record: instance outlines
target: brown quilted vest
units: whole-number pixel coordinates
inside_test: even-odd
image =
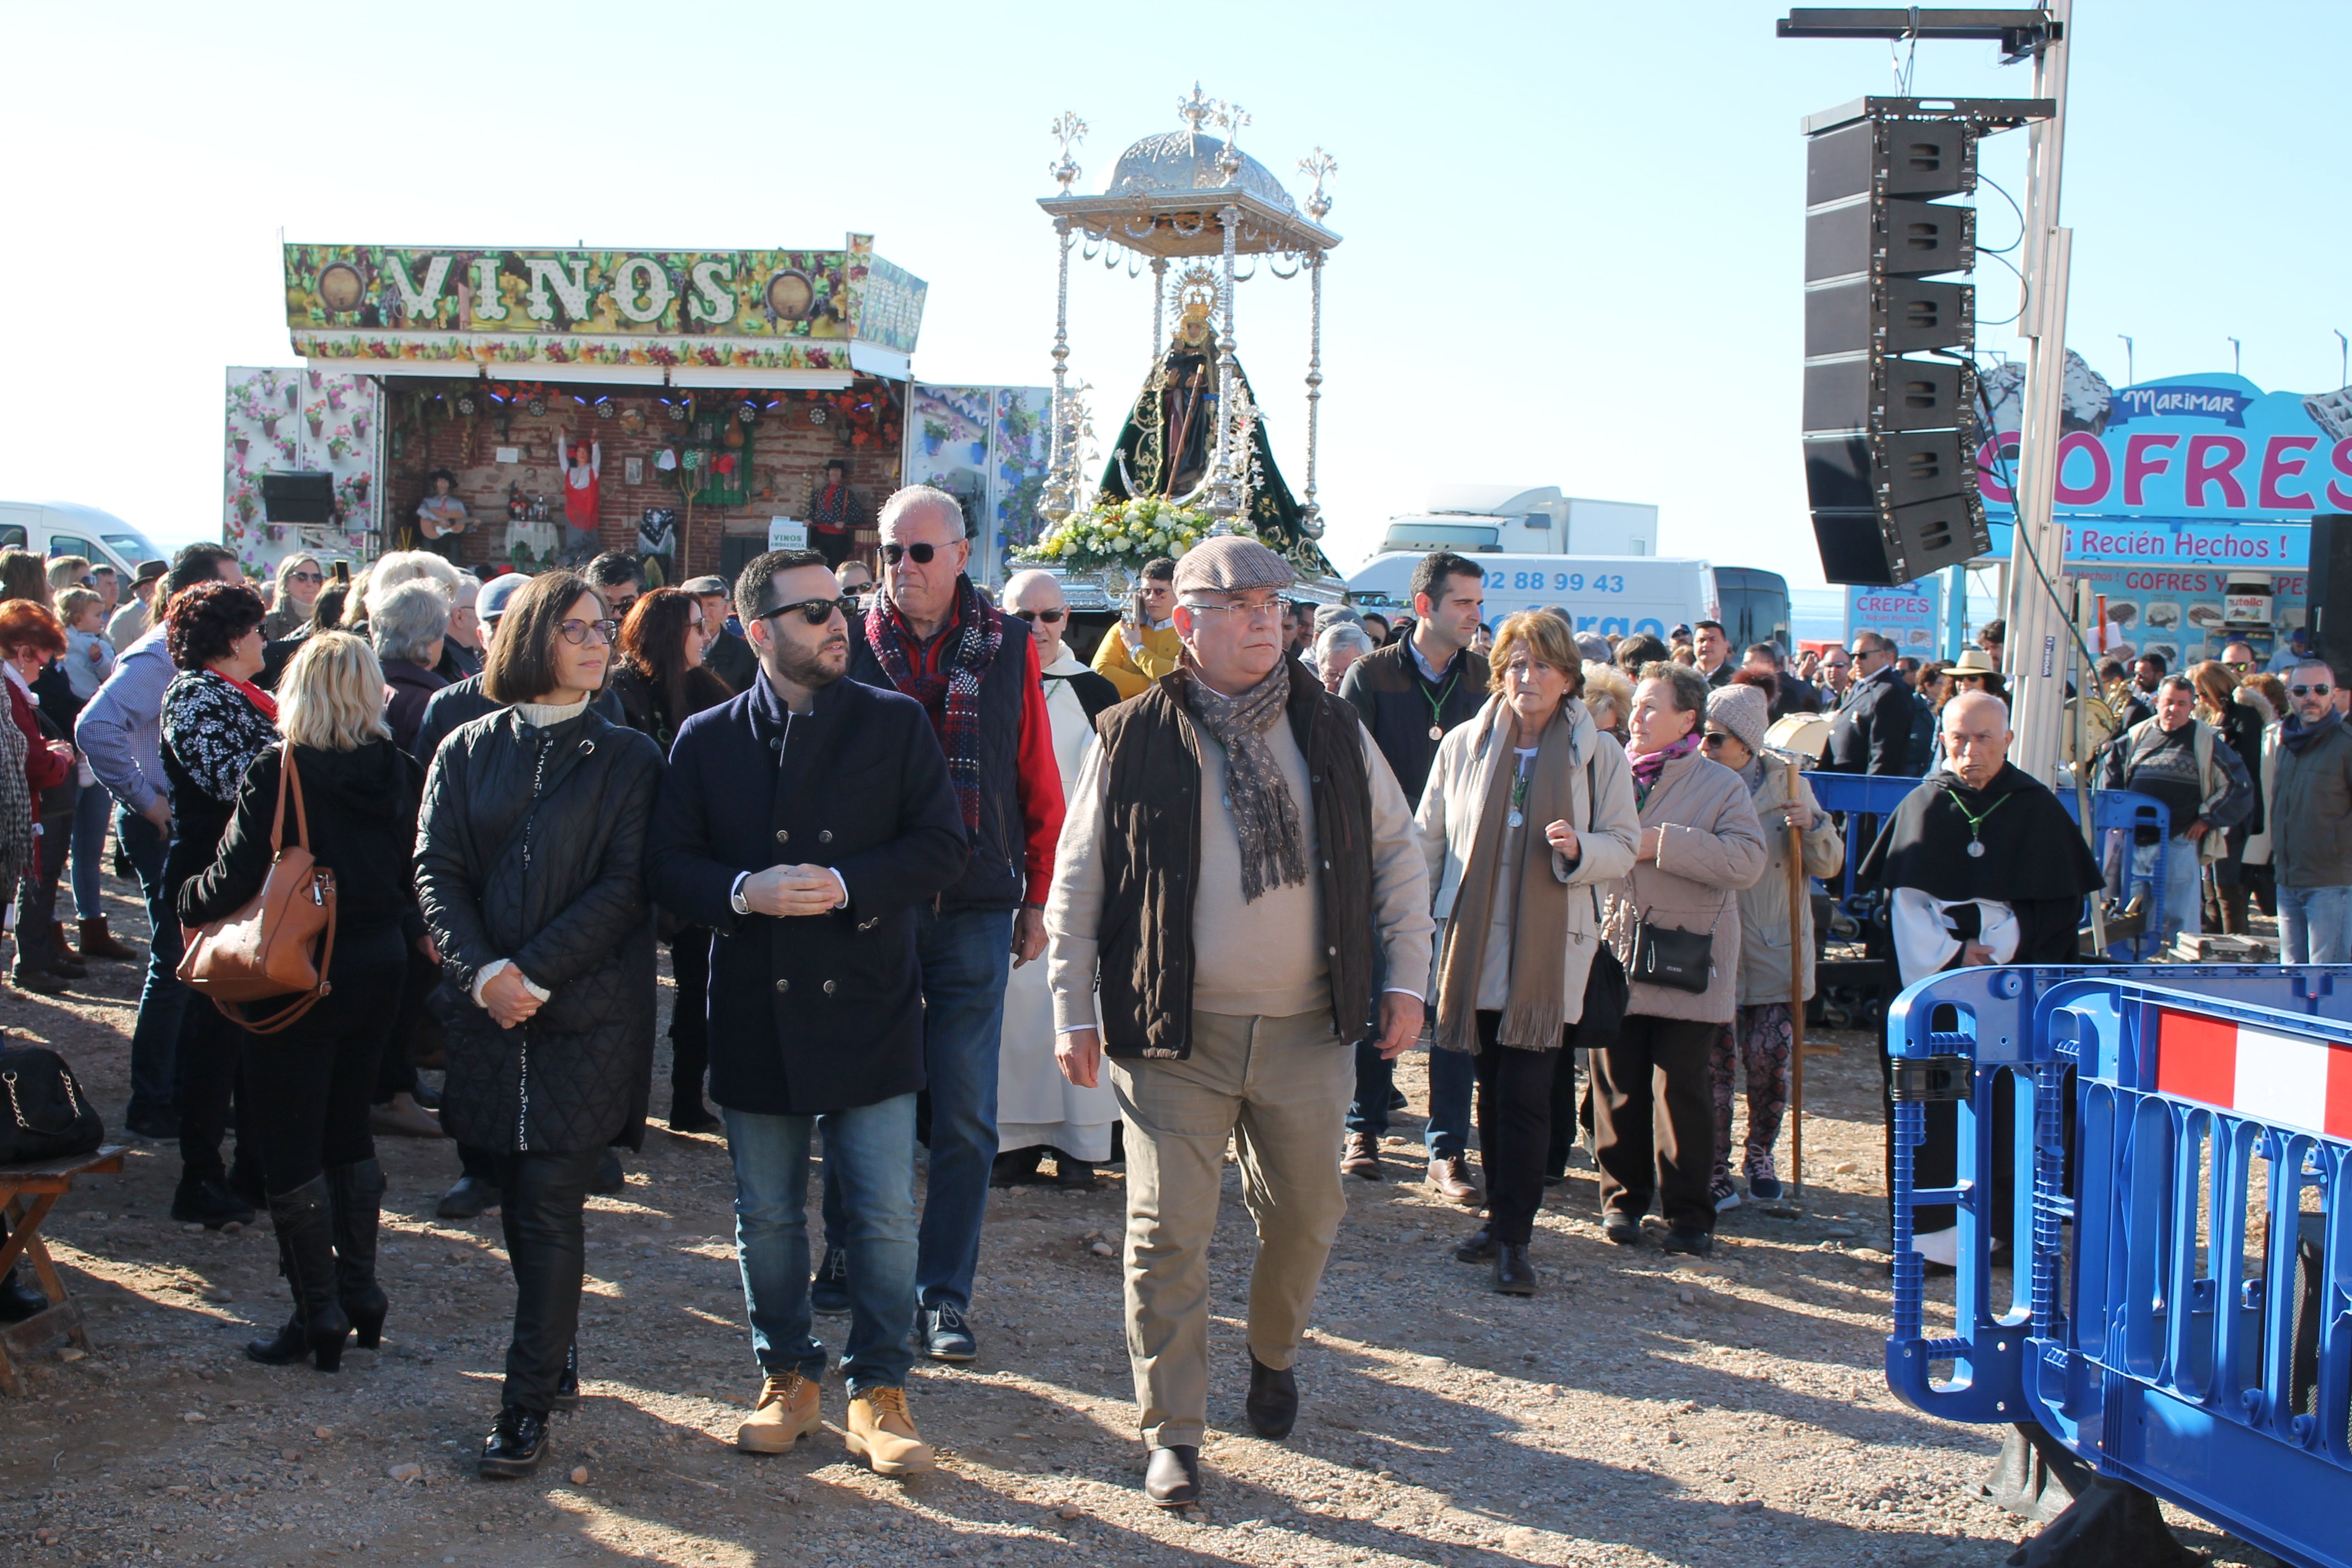
[[[1185,1058],[1189,1053],[1193,987],[1193,891],[1200,872],[1201,766],[1193,724],[1181,708],[1181,671],[1158,681],[1152,691],[1102,713],[1097,727],[1105,759],[1104,886],[1097,971],[1107,1054],[1116,1058]],[[1312,873],[1320,876],[1335,1028],[1344,1039],[1360,1038],[1371,1021],[1375,933],[1372,920],[1371,809],[1359,715],[1350,704],[1325,691],[1297,661],[1288,661],[1287,721],[1308,766],[1315,837]],[[1330,920],[1334,911],[1363,911],[1364,918]]]

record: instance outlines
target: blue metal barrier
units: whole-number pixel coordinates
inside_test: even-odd
[[[1824,812],[1874,817],[1889,816],[1920,783],[1921,779],[1832,773],[1809,772],[1804,775]],[[2125,790],[2091,791],[2094,828],[2104,847],[2105,833],[2153,827],[2161,839],[2168,835],[2169,809],[2149,795]],[[2156,875],[2133,879],[2128,853],[2124,861],[2126,901],[2140,889],[2147,894],[2147,916],[2140,937],[2111,944],[2109,955],[2129,963],[2153,961],[2163,945],[2164,888],[2159,866]],[[1855,843],[1850,831],[1845,863],[1838,873],[1834,899],[1842,911],[1862,921],[1881,920],[1874,895],[1855,893],[1855,872],[1870,846],[1869,838]],[[2073,790],[2054,792],[2070,816],[2080,824],[2078,803]]]
[[[2092,1466],[2187,1508],[2286,1560],[2315,1568],[2352,1568],[2352,967],[2146,965],[1959,970],[1906,988],[1888,1016],[1888,1049],[1895,1061],[1895,1330],[1885,1350],[1890,1388],[1922,1412],[1973,1423],[2037,1420]],[[1916,1209],[1945,1203],[1959,1214],[1954,1332],[1933,1340],[1923,1334],[1924,1262],[1913,1245]],[[1957,1180],[1949,1189],[1916,1189],[1913,1157],[1925,1135],[1926,1100],[1954,1098],[1959,1127]],[[1997,1292],[1989,1174],[2002,1163],[2015,1174],[2011,1223],[2021,1265]],[[1997,1147],[1995,1106],[2004,1079],[2016,1100],[2012,1139]]]

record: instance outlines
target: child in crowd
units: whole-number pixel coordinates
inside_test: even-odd
[[[101,597],[94,591],[77,586],[65,589],[56,596],[56,610],[66,629],[68,647],[62,660],[71,690],[77,701],[88,702],[113,670],[117,655],[106,633]]]

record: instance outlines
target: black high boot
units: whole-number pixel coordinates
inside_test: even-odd
[[[331,1197],[338,1300],[352,1326],[357,1349],[378,1349],[387,1300],[376,1279],[375,1267],[381,1202],[387,1184],[380,1163],[373,1158],[354,1163],[326,1167],[324,1174]]]
[[[310,1356],[320,1372],[336,1372],[351,1324],[336,1297],[331,1197],[323,1175],[288,1193],[270,1195],[269,1206],[279,1251],[280,1266],[294,1300],[294,1312],[274,1339],[252,1341],[247,1347],[247,1356],[265,1364],[289,1364]]]

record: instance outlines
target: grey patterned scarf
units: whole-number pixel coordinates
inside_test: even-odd
[[[1233,698],[1213,690],[1192,670],[1185,683],[1186,704],[1193,717],[1226,751],[1227,795],[1239,840],[1244,902],[1254,902],[1273,888],[1305,883],[1307,875],[1302,821],[1265,737],[1285,717],[1289,687],[1288,660],[1285,658],[1264,681]]]
[[[36,872],[33,828],[36,812],[26,775],[28,742],[20,729],[6,714],[0,714],[0,886],[6,889],[5,898],[13,900],[19,879]],[[0,703],[7,700],[0,694]]]

